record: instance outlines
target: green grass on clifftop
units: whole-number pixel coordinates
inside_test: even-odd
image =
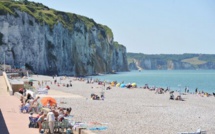
[[[184,62],[189,63],[193,65],[199,65],[207,63],[206,61],[199,60],[199,58],[197,57],[192,57],[194,58],[185,59],[181,61]]]
[[[115,48],[120,48],[124,47],[124,46],[115,41],[114,43],[113,43]]]
[[[5,0],[0,0],[0,15],[4,15],[8,14],[8,13],[17,17],[18,17],[18,15],[15,10],[17,9],[23,12],[25,12],[34,17],[38,23],[42,24],[41,25],[45,23],[46,24],[53,28],[54,25],[60,22],[62,23],[64,27],[72,31],[76,22],[80,21],[84,23],[88,31],[89,30],[90,30],[93,26],[103,28],[107,35],[108,36],[112,38],[113,38],[113,34],[110,28],[107,27],[107,26],[95,23],[94,20],[80,15],[75,15],[77,14],[63,12],[52,9],[40,3],[30,2],[24,2]]]

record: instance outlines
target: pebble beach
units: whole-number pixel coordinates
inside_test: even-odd
[[[34,81],[35,88],[39,88],[38,82],[48,81],[44,86],[48,85],[50,88],[48,96],[54,97],[58,101],[58,106],[67,107],[72,107],[72,111],[71,114],[74,115],[73,120],[76,121],[85,123],[96,122],[108,128],[106,130],[94,131],[95,133],[102,134],[176,134],[180,132],[196,132],[198,128],[207,132],[207,134],[215,134],[215,129],[214,125],[215,123],[215,97],[212,96],[208,97],[204,97],[194,94],[185,94],[181,96],[185,101],[169,100],[169,92],[162,94],[155,94],[155,91],[151,91],[141,88],[133,88],[129,89],[125,88],[113,87],[109,90],[105,90],[105,87],[110,86],[106,84],[106,86],[98,85],[98,83],[88,84],[84,81],[77,80],[73,77],[68,77],[65,79],[61,80],[59,86],[55,83],[53,77],[40,75],[34,75],[30,78],[38,81]],[[92,93],[100,95],[104,91],[105,100],[93,100],[89,97]],[[72,87],[63,86],[63,84],[69,84],[72,80]],[[179,93],[175,93],[176,96]]]

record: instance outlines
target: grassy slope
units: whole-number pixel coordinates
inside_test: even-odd
[[[199,65],[207,63],[207,61],[199,60],[199,58],[198,57],[195,57],[191,58],[182,60],[182,62],[191,63],[189,64],[195,65]]]

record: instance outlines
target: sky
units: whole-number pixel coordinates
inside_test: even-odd
[[[112,29],[114,36],[114,40],[123,45],[127,48],[127,52],[150,54],[175,54],[192,53],[211,54],[215,54],[215,0],[62,0],[28,0],[41,3],[53,9],[82,15],[92,19],[96,22],[107,26]]]

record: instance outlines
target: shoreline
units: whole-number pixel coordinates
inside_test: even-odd
[[[103,81],[110,81],[108,82],[114,81],[118,81],[120,84],[122,81],[126,81],[123,83],[136,83],[138,87],[144,87],[145,84],[147,84],[151,87],[163,88],[166,89],[167,87],[174,91],[178,91],[181,90],[184,94],[185,87],[189,88],[189,92],[191,93],[195,93],[195,89],[198,88],[198,92],[206,92],[210,94],[214,94],[212,93],[215,92],[213,84],[211,84],[215,78],[211,76],[215,74],[215,70],[206,70],[207,72],[208,73],[200,72],[197,71],[206,71],[204,70],[172,70],[167,72],[167,75],[166,72],[168,70],[146,70],[145,73],[136,71],[126,72],[120,72],[119,71],[118,76],[109,75],[110,76],[106,77],[108,75],[97,76],[91,76],[95,79],[97,78]],[[200,80],[194,80],[190,81],[193,77],[189,79],[182,76],[187,74],[190,75],[198,74],[197,75],[193,78],[198,78]],[[176,75],[180,77],[178,78],[174,77],[171,75]],[[205,75],[209,74],[209,76],[200,76],[204,74]],[[203,84],[205,85],[199,84],[203,82],[206,84]],[[209,82],[205,82],[206,80],[211,81]],[[127,77],[128,74],[132,76]],[[156,76],[159,77],[160,78],[156,78]],[[186,81],[183,81],[184,78]],[[134,77],[134,75],[136,76],[138,77]],[[128,78],[131,77],[132,79]],[[202,78],[202,79],[199,78],[203,77]],[[156,80],[151,80],[154,79]],[[173,81],[171,80],[174,79]],[[158,72],[158,76],[157,75]]]
[[[197,87],[199,92],[203,92],[211,94],[213,94],[215,91],[213,91],[213,88],[202,87],[194,86],[191,84],[183,84],[181,83],[180,85],[180,82],[173,85],[168,83],[164,85],[155,84],[148,82],[144,82],[144,83],[140,82],[137,82],[138,87],[142,87],[146,84],[150,85],[150,87],[164,88],[165,90],[168,87],[169,88],[173,91],[177,91],[181,90],[182,93],[186,87],[188,87],[190,91],[191,94],[194,94],[195,92],[195,90]],[[67,75],[60,75],[57,77],[64,77],[64,76],[68,77],[85,78],[85,79],[93,77],[95,80],[95,78],[100,76],[103,77],[101,76],[113,75],[123,73],[138,72],[137,70],[133,70],[131,71],[117,72],[113,73],[103,74],[98,74],[100,73],[93,75],[79,76],[79,77]],[[145,72],[149,72],[154,71],[158,72],[161,71],[168,71],[166,70],[145,70]],[[173,71],[199,71],[197,70],[170,70]],[[46,76],[52,77],[55,75],[43,75]],[[107,81],[103,78],[100,78],[101,81]],[[126,81],[126,83],[133,82],[135,81]],[[214,71],[212,70],[203,70],[206,71]],[[117,79],[113,80],[112,78],[112,81],[114,81]],[[122,80],[119,82],[123,81],[125,80]],[[42,75],[41,75],[39,76],[44,76]],[[138,80],[139,79],[135,80],[138,81]],[[141,86],[138,85],[143,85]],[[110,80],[109,82],[111,82]],[[199,83],[198,81],[197,83]]]

